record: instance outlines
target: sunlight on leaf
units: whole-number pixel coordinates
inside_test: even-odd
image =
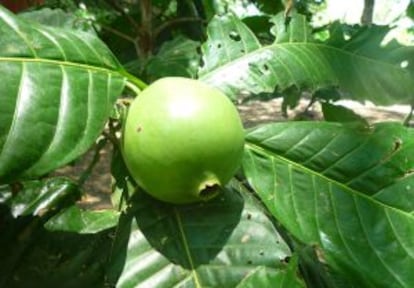
[[[383,123],[370,128],[355,129],[345,125],[329,123],[310,123],[271,124],[251,131],[247,137],[248,144],[243,166],[248,179],[272,214],[296,237],[305,243],[319,245],[323,252],[323,256],[330,265],[348,277],[359,287],[413,287],[414,278],[411,272],[414,268],[414,241],[412,237],[414,231],[413,202],[403,203],[395,199],[414,198],[413,189],[401,189],[401,187],[414,187],[414,178],[411,172],[414,166],[414,157],[412,151],[414,144],[413,130],[396,123]],[[392,193],[393,197],[383,197]]]
[[[112,109],[112,106],[124,87],[125,79],[120,73],[122,68],[110,51],[97,37],[77,31],[62,30],[26,22],[17,18],[0,6],[0,72],[6,85],[0,86],[0,155],[0,183],[6,183],[19,178],[32,178],[40,176],[80,156],[90,147],[101,132]]]
[[[199,70],[199,79],[221,89],[230,97],[236,99],[242,94],[272,93],[276,90],[281,91],[293,86],[312,92],[325,87],[338,87],[346,92],[343,97],[356,100],[369,100],[377,104],[411,103],[414,88],[412,78],[414,70],[409,63],[406,67],[401,67],[402,60],[411,63],[413,47],[408,47],[392,42],[384,46],[381,42],[389,27],[371,26],[359,30],[347,40],[340,24],[332,25],[331,38],[326,42],[317,41],[312,37],[310,28],[304,17],[298,14],[294,15],[288,26],[284,24],[284,19],[280,14],[271,19],[274,25],[271,31],[275,38],[274,44],[262,45],[250,29],[233,15],[217,16],[210,23],[207,29],[208,39],[202,46],[204,66]],[[236,33],[238,37],[231,37],[232,33]]]

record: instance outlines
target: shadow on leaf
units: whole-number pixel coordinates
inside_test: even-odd
[[[132,213],[140,229],[150,244],[155,249],[172,262],[181,266],[186,269],[194,269],[203,264],[207,264],[220,252],[230,236],[233,230],[239,223],[244,204],[244,200],[239,194],[232,190],[228,189],[223,189],[223,193],[217,198],[208,202],[191,205],[176,206],[163,203],[155,200],[144,194],[138,195],[138,209]]]
[[[240,194],[227,187],[220,196],[208,202],[190,205],[177,206],[158,201],[144,193],[136,193],[131,200],[132,204],[128,212],[121,217],[113,250],[110,271],[110,282],[117,283],[121,286],[124,281],[142,282],[150,272],[154,273],[154,268],[171,264],[175,267],[179,266],[186,270],[193,270],[202,265],[210,263],[225,246],[235,227],[239,224],[244,204],[244,200]],[[141,267],[132,277],[131,273],[134,267]],[[123,279],[129,276],[135,279]],[[149,258],[156,260],[150,262]]]

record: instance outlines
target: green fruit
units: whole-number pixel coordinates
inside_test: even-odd
[[[209,200],[218,194],[221,187],[229,181],[239,167],[244,145],[244,132],[240,117],[234,105],[223,93],[197,80],[175,77],[167,77],[159,80],[150,85],[134,100],[129,109],[123,133],[123,155],[127,166],[132,176],[141,187],[154,197],[160,200],[176,204],[196,202],[202,200]]]

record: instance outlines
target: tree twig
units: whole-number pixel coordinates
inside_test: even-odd
[[[136,32],[138,32],[140,28],[140,27],[139,23],[136,22],[133,17],[132,17],[127,13],[124,10],[120,4],[118,4],[116,0],[105,0],[105,2],[117,11],[123,16],[127,19],[134,28]]]
[[[99,161],[100,159],[100,153],[107,143],[107,138],[101,138],[96,145],[92,161],[90,163],[83,173],[80,176],[78,180],[78,184],[81,188],[84,184],[91,174],[94,168]]]
[[[136,40],[136,39],[126,34],[121,32],[118,30],[114,29],[111,27],[104,25],[100,25],[101,28],[123,39],[133,43],[135,44]]]
[[[361,23],[367,25],[368,25],[372,24],[373,20],[373,16],[374,10],[375,0],[364,0],[364,5],[363,12],[361,18]]]
[[[153,33],[154,37],[154,39],[156,39],[160,33],[171,26],[187,22],[200,22],[204,23],[206,21],[202,18],[196,17],[183,17],[181,18],[173,19],[165,22],[156,28]]]

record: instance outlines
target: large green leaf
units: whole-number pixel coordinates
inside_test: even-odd
[[[61,30],[26,22],[16,17],[0,6],[0,73],[3,83],[0,88],[0,184],[24,177],[38,177],[74,159],[87,150],[97,137],[103,128],[114,102],[123,89],[125,81],[120,65],[106,46],[96,37],[79,31]]]
[[[235,287],[250,273],[260,266],[266,267],[268,273],[263,274],[262,282],[271,279],[277,274],[283,274],[285,269],[292,270],[286,266],[284,259],[290,256],[290,250],[275,228],[260,204],[245,190],[240,195],[237,189],[224,189],[222,196],[210,202],[192,205],[180,206],[167,205],[152,199],[142,193],[136,195],[133,208],[121,218],[114,247],[109,278],[118,287]],[[293,280],[291,275],[286,277],[288,282]]]
[[[275,124],[264,126],[250,132],[247,136],[248,142],[243,166],[248,179],[272,214],[296,237],[306,243],[315,245],[321,249],[322,256],[333,267],[345,275],[358,287],[414,287],[414,218],[413,214],[414,208],[414,131],[395,123],[385,123],[370,127],[359,127],[328,123],[306,123]]]
[[[392,42],[384,46],[381,42],[389,28],[375,26],[362,28],[350,38],[345,32],[338,29],[339,25],[333,25],[330,40],[325,42],[316,41],[312,36],[312,32],[304,16],[295,14],[287,27],[283,15],[279,14],[272,19],[274,25],[271,30],[275,37],[274,43],[267,45],[262,45],[250,29],[233,15],[217,16],[210,23],[207,30],[208,40],[202,45],[203,59],[204,66],[199,72],[200,79],[225,91],[230,97],[235,98],[244,93],[272,93],[275,89],[283,90],[292,86],[313,91],[327,86],[338,86],[348,93],[346,97],[358,100],[369,100],[377,104],[412,103],[412,91],[414,91],[412,58],[414,54],[413,47],[405,47]]]

